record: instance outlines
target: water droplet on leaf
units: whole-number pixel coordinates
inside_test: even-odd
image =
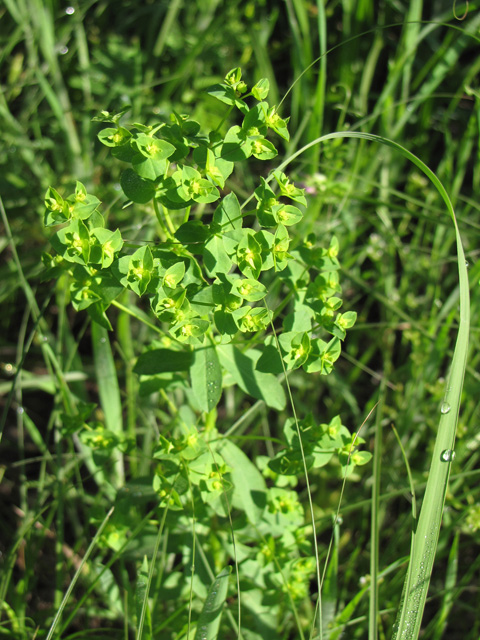
[[[448,402],[443,402],[440,409],[442,414],[447,414],[450,412],[451,408],[451,407]]]
[[[441,460],[445,462],[450,462],[454,460],[456,455],[454,451],[450,449],[445,449],[441,454]]]

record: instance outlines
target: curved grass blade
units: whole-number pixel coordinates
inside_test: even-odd
[[[454,225],[456,239],[459,280],[460,304],[459,328],[444,400],[439,411],[439,425],[428,479],[421,510],[416,529],[412,534],[412,550],[405,583],[403,596],[394,632],[394,640],[414,640],[418,637],[437,546],[447,486],[451,465],[454,458],[454,444],[467,357],[470,316],[469,284],[464,251],[452,203],[443,185],[431,169],[416,156],[399,144],[389,139],[369,133],[349,131],[327,134],[309,143],[286,159],[277,170],[282,170],[296,158],[314,145],[322,143],[330,139],[345,138],[357,138],[379,143],[392,148],[418,167],[436,188],[443,200]]]
[[[114,563],[118,561],[132,542],[136,540],[137,537],[154,516],[157,507],[153,507],[146,515],[136,527],[132,530],[130,535],[125,541],[111,556],[102,566],[99,566],[90,584],[86,587],[85,591],[78,599],[72,607],[72,609],[63,621],[62,626],[58,633],[58,637],[62,637],[79,611],[82,610],[89,597],[94,590],[101,582]],[[95,539],[98,539],[101,532],[97,533]],[[102,531],[105,524],[102,522]],[[108,517],[112,514],[110,510]]]
[[[432,640],[441,640],[442,637],[446,637],[445,633],[448,623],[449,614],[456,601],[456,592],[459,569],[460,543],[460,533],[456,532],[449,554],[445,581],[445,585],[441,605],[437,614],[430,624],[426,632],[432,629]]]
[[[74,588],[76,583],[82,572],[83,568],[96,545],[106,525],[114,510],[113,506],[107,514],[96,533],[83,557],[71,582],[67,590],[53,621],[46,640],[51,640],[67,602]]]
[[[148,573],[145,567],[148,566],[148,560],[143,566],[139,577],[140,591],[137,590],[137,617],[138,615],[136,640],[149,639],[152,637],[152,628],[151,615],[148,600],[154,573],[161,539],[164,531],[166,519],[169,508],[169,501],[163,512],[162,519],[157,534],[154,548]],[[145,635],[143,635],[144,625],[147,627]],[[172,496],[173,492],[173,486],[169,495]]]
[[[231,567],[226,567],[216,578],[210,588],[197,624],[197,628],[194,640],[214,640],[217,638],[223,607],[227,594],[229,576],[231,572]]]

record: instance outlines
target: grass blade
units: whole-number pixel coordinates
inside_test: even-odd
[[[223,606],[227,595],[228,585],[228,579],[231,572],[231,567],[226,567],[216,578],[210,588],[197,624],[197,630],[195,636],[195,640],[213,640],[217,639]]]
[[[143,640],[151,640],[152,636],[152,625],[150,608],[148,602],[148,591],[147,587],[149,574],[147,557],[145,556],[138,575],[135,594],[137,621],[137,638],[143,638]]]
[[[108,513],[97,531],[86,552],[67,590],[60,606],[53,621],[46,640],[51,640],[60,619],[61,615],[72,592],[77,581],[81,574],[82,570],[93,550],[114,510],[113,506]]]

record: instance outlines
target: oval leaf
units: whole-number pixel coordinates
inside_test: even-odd
[[[260,357],[261,353],[252,349],[243,353],[231,344],[218,346],[218,353],[222,366],[227,370],[241,389],[254,398],[261,399],[270,407],[281,410],[285,408],[286,402],[285,394],[283,388],[277,378],[273,374],[265,373],[256,370],[256,362]]]
[[[155,194],[155,186],[150,180],[146,180],[141,177],[131,169],[126,169],[121,176],[121,186],[127,198],[138,204],[144,204],[152,200]]]
[[[190,373],[192,388],[200,410],[210,412],[218,403],[222,394],[222,372],[219,360],[214,346],[201,347],[201,346],[195,350],[193,357],[193,362],[190,368]]]

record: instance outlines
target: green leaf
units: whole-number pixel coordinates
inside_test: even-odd
[[[106,128],[98,133],[98,139],[105,145],[111,147],[116,147],[124,145],[130,140],[132,136],[130,132],[126,129],[122,127],[117,127],[115,128]]]
[[[187,317],[186,319],[173,326],[170,330],[172,335],[181,342],[194,345],[203,344],[205,335],[210,326],[208,321],[194,317]]]
[[[250,233],[245,233],[237,248],[237,261],[239,268],[247,278],[258,279],[262,265],[261,246],[254,236]]]
[[[268,96],[269,90],[269,82],[267,78],[263,78],[257,82],[251,90],[252,95],[259,101],[264,100]]]
[[[234,168],[234,164],[233,163],[216,156],[212,150],[204,146],[199,146],[193,150],[193,158],[199,167],[204,168],[206,176],[211,179],[214,184],[223,189],[225,186],[225,181],[231,174]]]
[[[286,226],[291,226],[298,223],[302,219],[303,215],[299,208],[290,205],[281,204],[275,205],[272,209],[272,213],[277,223],[282,224]]]
[[[71,207],[71,217],[84,220],[90,218],[100,204],[100,200],[94,196],[85,193],[77,187],[82,184],[77,182],[76,197],[70,196],[67,201]]]
[[[190,188],[191,192],[191,196],[194,201],[200,203],[206,204],[216,202],[220,197],[220,193],[213,183],[206,179],[202,178],[193,183]]]
[[[93,122],[118,123],[118,122],[124,114],[131,110],[131,106],[127,105],[124,109],[119,112],[115,113],[110,113],[109,111],[103,110],[96,116],[95,115],[92,119]]]
[[[260,307],[251,308],[250,306],[245,306],[234,310],[232,313],[234,319],[241,332],[256,332],[265,330],[270,323],[270,319],[269,314],[266,308]]]
[[[138,249],[129,257],[128,268],[126,279],[121,280],[124,285],[130,287],[137,295],[142,296],[145,292],[154,274],[153,257],[150,247],[148,245]],[[123,264],[123,257],[118,262],[119,266]]]
[[[354,464],[358,466],[361,466],[367,464],[372,459],[372,455],[370,452],[366,451],[358,451],[353,454],[351,459]]]
[[[295,301],[294,310],[284,318],[283,326],[286,331],[293,331],[298,332],[307,331],[311,331],[312,327],[312,318],[314,317],[314,313],[310,306]]]
[[[136,157],[140,155],[136,147],[130,144],[123,144],[123,145],[112,148],[111,153],[112,156],[121,161],[127,163],[132,163]]]
[[[304,365],[304,368],[307,373],[319,372],[323,375],[328,375],[333,369],[333,364],[339,357],[341,353],[341,341],[335,336],[329,343],[325,343],[322,339],[317,339],[312,341],[312,347],[307,361]]]
[[[273,129],[277,134],[283,138],[288,141],[290,136],[287,128],[288,118],[282,119],[278,114],[274,105],[266,113],[266,122],[269,128]]]
[[[267,406],[280,410],[284,409],[286,404],[286,398],[283,388],[280,383],[274,375],[257,371],[255,367],[257,360],[261,357],[261,352],[251,349],[248,350],[244,353],[231,344],[217,346],[219,358],[222,365],[230,374],[234,380],[240,387],[244,391],[252,397],[263,400]]]
[[[260,136],[265,137],[268,130],[265,120],[265,107],[268,106],[267,103],[260,103],[251,108],[245,117],[242,124],[242,128],[246,136]]]
[[[147,180],[141,177],[132,169],[127,169],[122,173],[121,180],[121,186],[127,198],[138,204],[144,204],[152,200],[155,195],[155,185],[151,180]]]
[[[255,525],[259,524],[266,505],[266,497],[267,487],[264,478],[258,469],[250,460],[244,452],[231,441],[223,438],[217,448],[227,465],[231,468],[230,475],[234,488],[232,499],[233,506],[243,510],[251,523]]]
[[[281,347],[286,353],[284,360],[288,369],[296,369],[302,366],[307,360],[311,350],[310,338],[306,332],[301,333],[293,332],[284,332],[279,337],[279,342]]]
[[[155,198],[159,200],[167,209],[181,209],[194,203],[193,200],[189,197],[185,195],[183,196],[179,195],[178,189],[181,185],[178,174],[175,180],[173,176],[163,177],[159,178],[156,184]]]
[[[210,588],[205,602],[197,623],[197,628],[194,640],[216,640],[218,636],[218,632],[224,603],[227,596],[229,576],[231,572],[231,567],[226,567],[217,576]]]
[[[277,375],[283,373],[282,360],[274,339],[271,337],[265,341],[265,345],[262,350],[262,354],[256,365],[257,370],[262,372],[275,374]]]
[[[243,112],[247,112],[248,108],[245,102],[238,97],[235,91],[232,87],[225,84],[217,84],[209,88],[207,93],[212,96],[224,103],[230,105],[235,106]]]
[[[69,217],[67,206],[64,200],[60,195],[53,187],[49,187],[46,192],[44,202],[46,209],[44,220],[44,223],[46,227],[58,224],[64,223]]]
[[[281,238],[277,241],[276,237],[277,233],[280,228],[286,229],[280,225],[276,231],[275,235],[263,229],[257,232],[254,236],[261,249],[261,271],[265,271],[275,267],[279,270],[280,259],[284,259],[288,255],[284,249],[286,242]]]
[[[115,232],[102,228],[94,228],[91,233],[98,240],[99,245],[92,246],[90,258],[92,262],[101,264],[103,270],[112,264],[116,253],[120,251],[123,245],[121,234],[118,228]],[[99,252],[97,256],[95,250],[98,246]]]
[[[240,229],[242,226],[242,218],[241,209],[236,195],[232,192],[225,196],[217,207],[214,213],[213,219],[214,223],[218,224],[226,231]]]
[[[142,178],[153,181],[164,175],[167,168],[167,161],[162,159],[158,159],[147,157],[141,153],[137,153],[129,160],[131,163],[136,173]]]
[[[90,251],[91,247],[89,230],[81,220],[75,219],[67,226],[59,230],[51,239],[51,243],[54,248],[65,260],[83,265],[88,264],[90,257]]]
[[[231,162],[238,162],[246,159],[251,156],[252,152],[253,139],[247,137],[246,132],[239,126],[237,125],[230,128],[225,137],[221,152],[221,156],[222,158]]]
[[[133,370],[140,375],[153,375],[168,372],[175,372],[188,371],[192,365],[193,361],[193,353],[190,351],[176,351],[168,349],[152,349],[141,354],[138,359]]]
[[[229,86],[236,87],[240,82],[242,78],[242,72],[240,67],[235,67],[227,72],[225,76],[225,83]]]
[[[102,327],[107,331],[113,331],[113,328],[105,312],[104,306],[100,303],[94,303],[87,308],[87,312],[90,317],[93,321],[95,323]]]
[[[269,490],[267,495],[268,505],[264,515],[264,520],[269,524],[272,529],[283,533],[287,529],[293,530],[303,525],[304,521],[304,510],[302,505],[299,500],[297,492],[282,488],[274,487]]]
[[[214,319],[215,325],[219,333],[223,336],[229,337],[231,338],[238,333],[238,328],[233,318],[231,313],[223,309],[219,309],[214,312]]]
[[[265,286],[257,280],[253,279],[248,279],[238,278],[233,283],[231,291],[234,295],[238,295],[250,302],[262,300],[266,295],[267,291]]]
[[[92,340],[95,368],[101,405],[105,415],[105,421],[107,429],[118,435],[123,434],[122,408],[116,368],[108,334],[106,330],[94,322],[91,329],[92,331]]]
[[[193,362],[190,368],[190,376],[192,388],[199,407],[201,411],[210,412],[218,403],[222,394],[222,372],[219,360],[214,346],[196,348],[193,355]]]
[[[278,153],[274,145],[264,137],[255,137],[250,139],[252,142],[251,151],[253,156],[261,160],[265,160],[272,159],[278,155]]]
[[[206,242],[203,250],[204,264],[208,276],[213,277],[220,273],[221,274],[227,274],[230,270],[233,263],[226,251],[222,237],[217,235],[213,235]]]
[[[175,263],[167,269],[163,276],[163,286],[171,289],[175,289],[179,284],[182,280],[185,274],[185,262],[181,261]]]
[[[194,253],[201,253],[201,246],[208,239],[211,234],[209,227],[199,220],[191,220],[181,225],[175,233],[175,237],[184,245],[199,245],[199,252],[191,251]]]
[[[196,293],[189,299],[191,310],[201,316],[209,314],[213,309],[215,305],[213,298],[213,286],[205,286]]]
[[[283,172],[279,171],[274,171],[273,174],[280,188],[281,195],[286,197],[303,205],[307,207],[307,202],[304,195],[305,189],[301,189],[296,187]]]
[[[139,150],[146,158],[150,158],[156,161],[164,160],[170,157],[175,151],[175,147],[167,141],[154,137],[143,134],[139,134],[136,138],[135,142]]]

